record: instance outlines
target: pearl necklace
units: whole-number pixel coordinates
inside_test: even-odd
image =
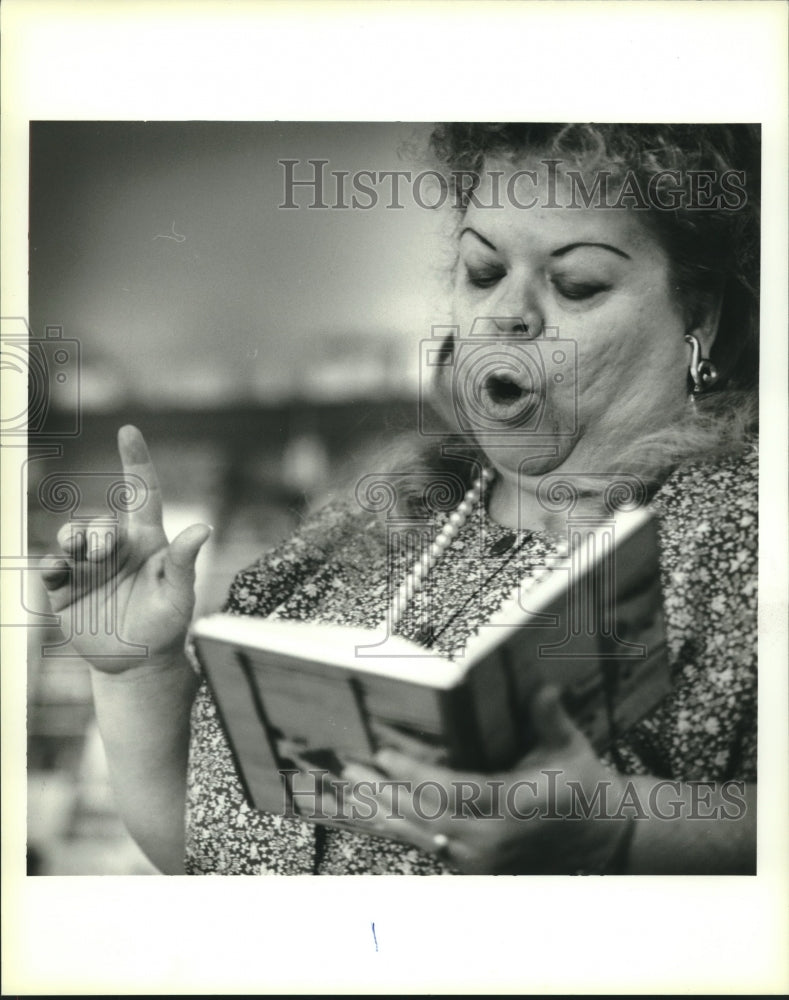
[[[430,546],[415,562],[394,596],[390,609],[389,625],[392,629],[400,620],[413,596],[420,591],[430,573],[460,531],[482,496],[486,486],[494,477],[493,471],[487,468],[483,468],[481,475],[474,480],[471,488],[465,494],[464,498],[455,510],[450,515]]]
[[[394,628],[402,617],[410,601],[421,590],[430,574],[459,533],[477,504],[481,502],[486,489],[496,475],[492,469],[484,468],[453,512],[449,516],[428,549],[411,567],[405,579],[399,586],[390,606],[389,628]],[[529,590],[550,574],[556,565],[567,558],[570,548],[566,539],[561,539],[556,546],[556,554],[546,558],[544,564],[534,569],[529,578],[520,582],[512,595],[512,599],[517,601],[524,591]]]
[[[482,500],[485,490],[496,475],[490,468],[483,468],[480,476],[475,479],[459,505],[449,516],[432,543],[420,558],[416,560],[395,594],[390,607],[389,627],[394,628],[402,617],[410,601],[423,587],[430,573],[456,538],[476,506]],[[543,566],[536,568],[528,579],[520,583],[512,598],[517,600],[522,591],[530,589],[550,573],[555,566],[567,557],[569,550],[567,540],[558,541],[556,555],[547,557]]]

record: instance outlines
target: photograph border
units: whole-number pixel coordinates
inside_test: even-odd
[[[538,120],[728,121],[761,122],[764,174],[761,410],[768,418],[760,444],[759,865],[757,877],[631,877],[623,879],[353,879],[217,879],[109,877],[25,877],[25,630],[4,630],[2,679],[3,994],[399,992],[468,993],[778,993],[789,989],[786,856],[789,773],[786,726],[787,186],[787,8],[770,0],[695,4],[647,2],[342,2],[72,2],[68,0],[5,0],[2,17],[2,315],[27,316],[27,147],[31,119],[168,120],[520,120],[527,112]],[[22,521],[18,484],[24,450],[3,442],[3,552],[15,551]],[[4,600],[15,599],[4,579]]]

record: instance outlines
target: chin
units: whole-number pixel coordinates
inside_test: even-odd
[[[577,438],[555,438],[527,436],[517,441],[514,435],[502,436],[501,439],[482,442],[482,447],[493,465],[503,472],[516,473],[523,476],[539,477],[563,468],[573,454]]]

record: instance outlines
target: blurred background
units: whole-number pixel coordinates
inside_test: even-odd
[[[114,445],[118,426],[134,422],[145,434],[162,482],[168,535],[198,520],[216,526],[198,564],[198,613],[219,608],[233,574],[289,533],[303,515],[360,473],[374,470],[384,441],[416,424],[420,343],[434,324],[447,322],[448,224],[445,213],[420,207],[404,184],[402,198],[391,198],[391,183],[377,185],[377,203],[365,208],[310,208],[316,189],[296,188],[287,210],[286,170],[299,180],[315,176],[310,160],[325,160],[323,203],[349,203],[351,178],[357,171],[418,171],[429,129],[425,125],[365,123],[35,122],[30,137],[30,218],[31,436],[28,460],[28,552],[33,558],[54,550],[56,529],[68,519],[112,512],[106,507],[107,486],[121,472]],[[116,815],[94,720],[87,669],[51,618],[35,617],[47,604],[31,573],[25,602],[36,625],[28,629],[28,841],[30,874],[142,874],[155,872],[129,838]]]

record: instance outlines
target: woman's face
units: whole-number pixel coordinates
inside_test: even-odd
[[[454,407],[464,428],[474,432],[493,465],[505,474],[538,475],[557,469],[571,473],[616,472],[623,448],[642,435],[673,423],[687,407],[687,375],[690,352],[683,335],[688,332],[677,297],[672,288],[667,255],[642,219],[644,213],[633,209],[551,207],[545,166],[538,162],[518,165],[538,171],[537,183],[527,177],[513,191],[522,204],[537,198],[536,206],[526,209],[499,195],[500,207],[493,208],[489,174],[463,218],[454,291],[454,320],[459,329],[453,372]],[[559,192],[552,201],[566,205],[571,199],[559,173]],[[489,164],[489,168],[506,170],[498,188],[503,194],[512,165]],[[708,334],[700,331],[705,349],[711,345]]]

